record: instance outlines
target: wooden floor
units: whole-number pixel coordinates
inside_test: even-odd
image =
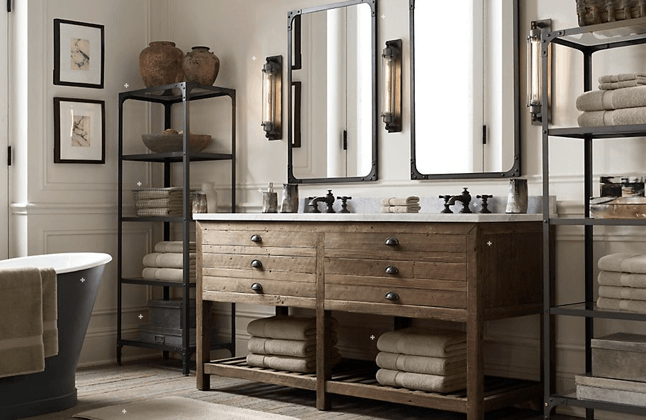
[[[124,404],[136,401],[166,396],[181,396],[211,402],[290,416],[305,420],[320,420],[324,419],[347,420],[388,419],[407,420],[435,419],[450,420],[461,420],[466,418],[464,415],[364,399],[339,396],[333,396],[332,411],[318,411],[315,407],[315,392],[228,378],[211,377],[212,391],[197,391],[194,371],[188,376],[183,376],[175,360],[159,360],[81,369],[77,372],[78,405],[65,411],[29,418],[33,420],[55,420],[70,419],[73,414],[100,407]],[[526,410],[511,409],[500,412],[489,413],[485,419],[508,420],[538,420],[543,418],[540,413]]]

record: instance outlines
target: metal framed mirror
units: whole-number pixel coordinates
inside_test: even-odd
[[[291,87],[288,97],[288,183],[320,183],[373,181],[377,180],[377,22],[377,0],[351,0],[321,6],[289,11],[288,19],[287,85]]]
[[[431,2],[424,0],[410,0],[411,90],[411,180],[434,179],[493,178],[521,176],[520,146],[520,98],[518,0],[473,0],[454,2]]]

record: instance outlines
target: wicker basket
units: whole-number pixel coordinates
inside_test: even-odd
[[[646,0],[576,0],[576,6],[579,26],[583,26],[623,20],[642,17],[646,17]]]

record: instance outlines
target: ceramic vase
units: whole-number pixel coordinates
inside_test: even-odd
[[[183,69],[186,81],[189,82],[194,82],[205,85],[213,85],[217,77],[220,66],[220,60],[215,54],[209,51],[209,47],[201,46],[192,47],[192,51],[187,53],[183,60]]]
[[[182,65],[184,55],[182,51],[176,47],[174,42],[166,41],[155,41],[150,43],[148,47],[141,51],[139,58],[139,70],[145,86],[148,88],[181,82],[184,77]]]

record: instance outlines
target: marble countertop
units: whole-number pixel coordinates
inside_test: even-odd
[[[485,214],[479,213],[463,214],[403,213],[399,214],[387,213],[378,213],[374,214],[364,213],[200,213],[193,215],[193,219],[199,221],[248,221],[315,222],[423,222],[512,222],[538,221],[542,220],[542,214],[511,214],[499,213]]]

